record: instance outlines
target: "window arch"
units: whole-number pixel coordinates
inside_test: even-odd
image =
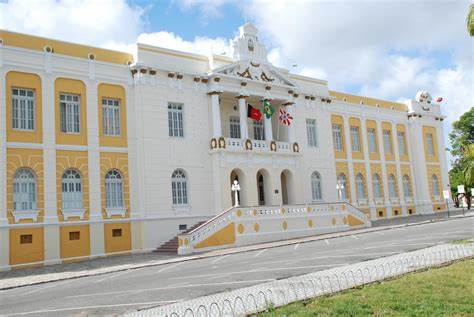
[[[390,198],[397,198],[396,181],[395,176],[392,174],[390,174],[388,179],[388,183],[389,191]]]
[[[374,198],[378,199],[382,197],[381,188],[380,176],[377,173],[373,175],[372,184],[373,184]]]
[[[410,178],[408,175],[404,175],[403,178],[403,184],[404,196],[405,198],[409,198],[413,197],[411,183]]]
[[[106,208],[123,208],[124,204],[123,177],[119,170],[114,169],[107,172],[105,178],[106,200]]]
[[[346,176],[344,173],[340,173],[338,177],[338,185],[342,185],[343,187],[341,190],[340,194],[341,196],[341,200],[346,200],[348,195],[347,180]]]
[[[172,199],[173,205],[177,206],[182,205],[187,205],[188,203],[187,188],[187,180],[185,172],[181,169],[178,169],[173,172],[172,177]]]
[[[440,189],[437,175],[435,174],[432,175],[432,179],[433,195],[436,196],[440,196]]]
[[[67,169],[62,176],[62,209],[66,210],[75,209],[83,209],[83,193],[81,176],[77,170],[71,169]]]
[[[317,172],[316,171],[311,174],[311,181],[312,195],[312,199],[313,201],[317,201],[322,200],[322,192],[321,175]]]
[[[26,168],[20,168],[15,172],[13,182],[13,211],[28,211],[36,209],[36,178],[34,174],[30,169]]]
[[[366,198],[365,189],[364,178],[362,174],[360,172],[356,177],[356,183],[358,199],[364,199]]]

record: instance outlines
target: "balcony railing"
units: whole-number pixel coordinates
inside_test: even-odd
[[[272,153],[295,154],[299,153],[299,147],[298,143],[294,143],[279,141],[260,140],[246,139],[240,139],[220,137],[221,138],[212,138],[210,144],[210,148],[214,151],[219,150],[223,150],[231,152],[245,152],[268,153]]]

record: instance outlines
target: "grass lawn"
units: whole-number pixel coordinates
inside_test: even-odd
[[[299,302],[265,312],[258,315],[267,317],[276,316],[365,316],[474,316],[474,260],[471,259],[448,266],[416,273],[408,274],[399,278],[365,286],[342,292],[332,296],[326,296],[303,302]]]

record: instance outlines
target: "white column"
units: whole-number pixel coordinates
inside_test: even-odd
[[[6,210],[7,212],[6,189],[7,179],[6,146],[6,104],[5,79],[6,71],[3,71],[0,65],[0,90],[0,226],[7,224]],[[9,262],[9,232],[8,227],[0,228],[0,270],[8,268]],[[0,55],[3,47],[0,44]],[[1,65],[1,56],[0,58],[0,63]]]
[[[296,141],[295,134],[295,117],[293,113],[293,109],[294,103],[292,102],[288,102],[284,104],[285,108],[286,111],[293,117],[293,121],[288,127],[288,142],[293,143]]]
[[[54,79],[50,74],[42,76],[43,91],[42,112],[43,136],[44,192],[44,221],[47,223],[55,223],[58,221],[57,212],[57,188],[56,165],[56,154],[55,107]],[[59,226],[55,225],[47,225],[44,227],[45,255],[45,262],[49,264],[58,263],[60,256],[60,245]]]
[[[369,148],[366,125],[366,118],[362,117],[361,122],[362,138],[361,143],[364,153],[364,159],[367,178],[367,182],[368,198],[371,216],[371,219],[376,219],[376,216],[374,200],[374,196],[372,184],[372,175],[370,163]]]
[[[344,116],[343,118],[344,124],[344,135],[345,141],[343,145],[345,147],[345,151],[347,156],[347,161],[349,176],[349,181],[351,200],[352,204],[357,202],[357,198],[355,182],[354,167],[353,165],[352,154],[350,143],[350,130],[348,117]]]
[[[100,160],[99,127],[99,123],[98,100],[98,83],[94,80],[89,80],[86,85],[87,87],[87,125],[88,129],[87,134],[89,150],[88,153],[89,191],[90,202],[89,209],[89,217],[91,221],[90,229],[91,249],[91,256],[103,255],[105,251],[104,242],[104,230],[102,220],[101,191]]]
[[[240,131],[241,139],[248,139],[248,129],[247,112],[247,108],[246,97],[249,97],[245,95],[239,95],[238,97],[237,95],[239,105],[240,127]]]
[[[377,127],[378,149],[379,149],[381,165],[382,175],[383,189],[383,193],[386,207],[387,206],[389,205],[388,177],[387,174],[385,158],[385,154],[383,138],[383,133],[382,124],[380,120],[376,120]],[[387,208],[387,216],[389,216],[389,211]]]
[[[268,118],[264,115],[264,126],[265,140],[272,141],[273,139],[272,120],[271,122],[272,117]]]
[[[439,124],[436,125],[436,131],[438,142],[438,156],[440,164],[440,169],[442,188],[444,190],[450,190],[449,186],[449,178],[447,164],[447,160],[445,148],[445,140],[443,130],[443,122],[439,120]]]
[[[213,126],[213,137],[218,138],[222,136],[221,120],[220,109],[219,98],[220,92],[216,91],[214,91],[209,93],[211,96],[211,107]]]
[[[397,181],[399,197],[402,207],[402,216],[406,216],[407,212],[406,205],[404,199],[403,184],[401,172],[400,159],[399,146],[398,141],[398,137],[397,124],[394,122],[392,122],[392,137],[394,146],[395,156],[396,165]]]

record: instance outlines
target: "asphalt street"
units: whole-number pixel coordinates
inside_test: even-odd
[[[223,291],[303,274],[398,253],[422,248],[450,241],[474,237],[474,217],[419,225],[336,238],[226,255],[216,257],[118,272],[102,275],[60,281],[0,291],[0,316],[71,316],[76,315],[97,316],[118,314],[156,306]]]

